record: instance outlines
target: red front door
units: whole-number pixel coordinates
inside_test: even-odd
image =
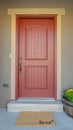
[[[54,57],[54,19],[50,19],[50,18],[48,19],[20,19],[19,22],[19,33],[18,37],[19,41],[19,61],[20,65],[19,72],[19,97],[54,97],[55,83],[54,85],[55,81],[54,62],[55,62]]]

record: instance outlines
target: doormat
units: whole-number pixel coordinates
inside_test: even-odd
[[[53,113],[51,112],[20,112],[20,113],[16,122],[16,126],[55,126],[56,125]]]

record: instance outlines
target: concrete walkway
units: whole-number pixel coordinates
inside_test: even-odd
[[[69,117],[66,113],[62,112],[54,112],[55,122],[56,120],[56,126],[43,127],[41,126],[39,127],[38,125],[37,127],[35,126],[30,127],[20,126],[16,126],[16,120],[19,114],[18,112],[8,112],[7,113],[6,108],[0,108],[0,130],[73,130],[73,118]]]

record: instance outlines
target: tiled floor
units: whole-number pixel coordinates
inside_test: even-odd
[[[56,120],[56,126],[43,127],[39,126],[41,127],[37,126],[39,127],[33,126],[35,127],[31,127],[19,126],[21,127],[17,126],[16,125],[16,120],[19,114],[20,113],[15,112],[17,113],[14,112],[10,113],[7,112],[5,108],[0,108],[0,130],[73,130],[73,118],[72,118],[67,115],[65,114],[67,113],[61,112],[54,112],[55,122]]]

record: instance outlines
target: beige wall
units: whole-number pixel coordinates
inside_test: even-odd
[[[9,56],[9,55],[11,51],[11,18],[7,13],[8,8],[41,8],[65,8],[66,12],[66,15],[64,16],[62,16],[62,91],[67,88],[69,87],[73,87],[73,0],[2,0],[2,2],[0,2],[0,35],[0,68],[0,105],[1,107],[5,106],[8,101],[10,98],[10,77],[11,73],[10,72],[11,66],[11,62]],[[5,88],[1,85],[4,83],[8,83],[9,85],[9,87],[7,88]]]

